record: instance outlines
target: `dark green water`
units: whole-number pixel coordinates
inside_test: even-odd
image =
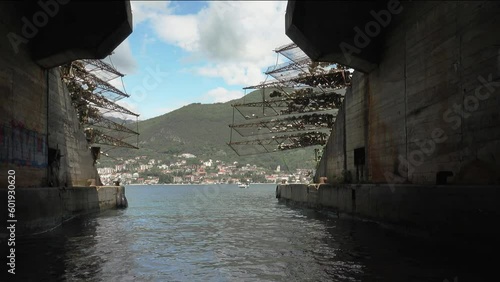
[[[18,244],[16,280],[26,281],[272,281],[496,281],[486,280],[482,265],[476,258],[464,254],[459,250],[445,250],[437,246],[395,234],[370,223],[353,220],[343,219],[306,209],[292,208],[279,202],[275,197],[275,185],[253,185],[248,189],[240,189],[235,185],[212,185],[208,186],[129,186],[125,188],[130,207],[126,209],[110,211],[74,220],[51,232],[29,238],[20,238]]]

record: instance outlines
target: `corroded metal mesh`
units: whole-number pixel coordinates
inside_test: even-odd
[[[264,95],[261,100],[234,104],[232,108],[246,120],[251,120],[251,122],[233,122],[230,127],[237,135],[232,134],[228,145],[239,155],[266,153],[312,146],[324,145],[334,124],[336,115],[342,104],[346,87],[351,84],[352,71],[346,67],[333,63],[313,62],[296,44],[292,43],[279,47],[273,51],[285,57],[288,61],[268,67],[265,73],[274,79],[255,85],[246,87],[243,89],[260,89],[264,91],[272,89],[269,95]]]

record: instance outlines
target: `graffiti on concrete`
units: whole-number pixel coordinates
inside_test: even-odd
[[[12,120],[10,123],[5,123],[0,125],[0,163],[5,164],[12,164],[20,166],[42,168],[47,167],[47,154],[46,135],[34,130],[29,129],[21,122]]]

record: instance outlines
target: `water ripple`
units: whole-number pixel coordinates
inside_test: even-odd
[[[363,223],[335,219],[308,209],[293,209],[277,202],[274,196],[275,185],[255,185],[248,189],[239,189],[233,185],[212,187],[196,186],[127,186],[128,209],[105,212],[70,222],[58,230],[35,238],[27,238],[22,241],[19,257],[28,257],[34,262],[29,265],[20,264],[20,277],[47,280],[88,281],[442,281],[446,277],[458,274],[456,268],[446,263],[446,258],[430,260],[426,257],[412,256],[416,249],[409,247],[410,253],[404,253],[392,244],[395,237],[388,237],[386,232],[375,226]],[[436,263],[442,266],[440,270],[435,267]]]

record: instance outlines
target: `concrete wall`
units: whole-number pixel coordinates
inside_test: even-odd
[[[10,169],[16,170],[16,187],[71,186],[83,186],[88,185],[88,179],[98,179],[98,175],[86,140],[77,118],[76,112],[72,105],[66,88],[61,81],[58,68],[45,70],[34,63],[25,43],[12,45],[8,35],[14,33],[21,34],[20,17],[15,2],[0,2],[0,9],[2,16],[0,24],[0,43],[0,171],[5,172]],[[50,163],[49,148],[59,150],[60,154],[59,160]]]
[[[384,184],[378,185],[372,184],[320,185],[316,189],[317,185],[291,184],[289,185],[277,185],[276,195],[280,200],[313,208],[326,208],[337,212],[339,216],[346,215],[355,216],[374,221],[404,233],[438,240],[451,241],[472,240],[476,242],[484,238],[497,239],[500,234],[500,230],[491,227],[498,219],[500,215],[500,206],[497,201],[500,196],[500,190],[494,186],[448,186],[406,185],[402,184],[390,185]]]
[[[485,185],[500,184],[500,96],[500,18],[496,16],[500,11],[500,3],[492,1],[445,1],[441,2],[402,2],[403,12],[394,19],[385,30],[383,51],[378,68],[368,74],[356,73],[353,79],[353,84],[344,101],[345,113],[345,136],[347,168],[355,180],[356,168],[353,159],[355,149],[365,147],[366,157],[365,180],[375,183],[393,183],[436,184],[437,172],[453,172],[447,183]],[[342,158],[329,153],[316,171],[328,175],[338,174],[338,165]],[[338,139],[342,131],[336,128],[330,138]],[[329,142],[325,151],[332,152],[331,145],[338,146],[340,142]]]
[[[0,74],[0,173],[4,179],[4,184],[0,185],[1,202],[7,204],[7,171],[15,170],[15,197],[16,233],[20,235],[43,231],[58,225],[62,222],[80,214],[115,207],[126,201],[123,187],[89,187],[89,179],[95,179],[95,184],[99,185],[99,178],[91,153],[66,87],[61,80],[58,68],[46,70],[34,63],[26,42],[19,42],[12,44],[11,38],[16,34],[21,34],[21,18],[26,15],[19,14],[23,2],[3,1],[0,5]],[[7,208],[0,210],[1,218],[7,218]],[[54,151],[59,151],[59,157],[52,157]],[[0,235],[6,235],[4,229]]]
[[[17,23],[20,16],[13,7],[13,2],[1,2],[0,10],[8,9],[11,13],[3,13],[0,22],[0,68],[0,169],[2,176],[6,176],[7,169],[16,169],[18,187],[38,186],[46,183],[47,171],[47,156],[48,152],[47,141],[47,86],[46,82],[47,72],[38,67],[31,59],[25,44],[20,44],[18,53],[15,52],[7,37],[7,35]],[[6,188],[2,184],[0,188]]]
[[[330,183],[336,183],[341,181],[342,172],[346,169],[345,148],[346,145],[344,136],[345,124],[345,105],[338,110],[334,126],[328,141],[325,147],[315,175],[314,181],[319,184],[319,177],[324,177],[325,175]],[[347,89],[345,96],[351,95],[351,89]]]
[[[59,149],[62,155],[59,162],[50,167],[49,178],[53,186],[89,186],[89,179],[94,179],[96,184],[100,185],[99,177],[82,127],[80,126],[76,111],[71,103],[71,99],[67,89],[61,79],[59,69],[51,69],[49,77],[49,86],[50,91],[49,100],[49,148]]]
[[[127,207],[127,201],[125,197],[125,188],[122,186],[102,186],[100,187],[84,187],[62,188],[45,187],[33,189],[34,188],[16,188],[15,216],[17,221],[16,226],[16,232],[19,236],[43,232],[49,230],[58,226],[64,222],[77,216],[108,209]],[[7,208],[0,210],[0,218],[7,218]],[[1,198],[6,200],[7,190],[0,189]],[[0,239],[8,235],[4,230],[0,230]]]
[[[367,96],[369,92],[369,83],[368,78],[356,72],[353,77],[354,83],[349,92],[350,95],[346,95],[344,102],[346,107],[345,124],[346,152],[345,150],[346,166],[347,170],[351,172],[353,178],[359,180],[365,180],[367,176],[366,165],[355,166],[354,154],[355,149],[363,150],[364,155],[366,151],[367,139]]]

